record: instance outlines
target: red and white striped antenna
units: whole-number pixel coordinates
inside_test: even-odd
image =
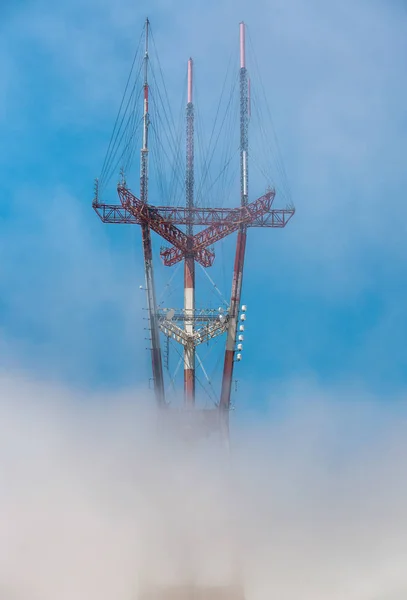
[[[188,237],[188,244],[190,251],[185,254],[184,263],[184,313],[185,317],[184,326],[188,339],[184,347],[184,401],[187,406],[191,406],[195,404],[195,358],[195,342],[193,336],[195,325],[195,257],[192,250],[193,242],[193,226],[192,211],[194,207],[194,117],[193,94],[193,62],[191,57],[188,62],[188,80],[186,118],[186,203],[187,214],[190,216],[189,222],[186,227],[186,233]]]

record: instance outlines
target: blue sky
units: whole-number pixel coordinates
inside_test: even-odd
[[[76,0],[58,3],[39,0],[3,3],[0,14],[0,120],[2,143],[0,150],[0,357],[4,367],[25,369],[46,377],[89,388],[125,386],[146,381],[150,375],[143,331],[144,296],[138,288],[143,279],[138,228],[103,227],[91,209],[94,179],[99,173],[134,50],[147,13],[162,51],[161,59],[172,95],[184,84],[186,59],[192,54],[198,67],[199,100],[204,104],[216,101],[240,19],[247,22],[262,73],[297,213],[286,230],[250,235],[243,297],[250,310],[245,356],[236,377],[265,396],[285,383],[304,379],[322,382],[326,386],[356,385],[370,390],[401,394],[407,383],[405,341],[407,332],[406,205],[407,88],[405,74],[407,11],[401,2],[254,1],[250,3],[228,0],[201,4],[189,3]],[[229,277],[222,291],[229,296]]]
[[[407,10],[403,1],[349,0],[208,0],[204,3],[124,0],[14,1],[0,1],[0,353],[0,489],[0,537],[8,543],[0,552],[0,587],[19,597],[27,591],[45,599],[71,593],[71,597],[112,598],[112,591],[133,595],[136,575],[194,565],[223,568],[232,554],[224,550],[224,526],[235,513],[241,525],[232,531],[240,535],[247,596],[253,599],[265,597],[326,599],[395,600],[406,599],[406,351],[406,204],[407,87],[405,75]],[[186,452],[164,438],[164,452],[141,408],[148,399],[140,391],[150,375],[146,340],[140,233],[137,227],[103,226],[91,209],[94,178],[99,174],[135,47],[146,15],[150,17],[171,97],[180,106],[188,56],[195,58],[199,110],[209,118],[217,100],[230,52],[236,45],[239,21],[245,19],[257,54],[296,209],[296,215],[285,231],[250,232],[243,299],[248,306],[244,359],[235,371],[239,380],[234,427],[234,483],[240,487],[231,502],[219,455]],[[218,247],[216,279],[225,296],[230,294],[229,262],[231,243]],[[260,195],[263,183],[250,171],[251,195]],[[157,265],[157,277],[162,283],[164,268]]]

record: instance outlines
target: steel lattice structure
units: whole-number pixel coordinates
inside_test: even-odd
[[[195,350],[198,345],[226,332],[227,336],[221,389],[217,408],[208,410],[194,410],[198,421],[205,423],[205,428],[221,430],[224,439],[228,441],[231,388],[236,353],[238,330],[244,330],[243,322],[239,325],[240,308],[247,234],[249,228],[284,228],[295,213],[295,208],[274,209],[275,189],[270,189],[259,198],[249,203],[249,83],[246,65],[245,34],[245,24],[240,25],[240,205],[235,208],[203,208],[194,206],[194,108],[192,91],[193,63],[191,58],[188,62],[188,95],[186,111],[186,133],[185,206],[174,207],[153,205],[148,202],[148,132],[149,128],[148,39],[149,23],[147,19],[144,64],[144,89],[143,140],[140,165],[140,192],[137,197],[128,187],[123,177],[117,188],[120,204],[103,204],[99,200],[97,183],[92,207],[104,223],[141,225],[148,309],[151,336],[151,358],[155,397],[159,406],[167,407],[164,391],[163,365],[160,341],[160,333],[180,344],[183,352],[184,370],[184,398],[186,408],[195,408]],[[206,268],[214,263],[215,255],[210,246],[235,232],[237,236],[231,295],[229,307],[225,314],[219,315],[215,310],[195,309],[195,262]],[[184,260],[184,308],[179,310],[158,310],[156,301],[151,240],[151,230],[163,238],[170,245],[161,250],[161,258],[166,266],[172,266]],[[194,232],[195,227],[204,228]]]

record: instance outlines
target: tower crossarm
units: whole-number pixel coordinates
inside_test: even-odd
[[[193,252],[197,257],[202,252],[210,245],[215,243],[234,232],[242,225],[248,225],[265,215],[270,213],[275,194],[275,190],[270,190],[255,201],[251,203],[232,210],[224,222],[216,222],[193,236],[193,243],[190,245]],[[183,259],[183,255],[182,250],[178,247],[173,248],[166,248],[161,251],[161,256],[166,266],[172,266]]]
[[[191,224],[195,226],[209,226],[215,223],[225,223],[229,221],[231,214],[237,210],[233,208],[208,208],[194,207],[188,210],[184,207],[157,206],[156,209],[163,218],[177,225],[186,225]]]
[[[186,225],[190,218],[193,225],[212,225],[216,223],[220,225],[224,225],[230,222],[231,215],[237,209],[225,208],[220,209],[198,208],[192,209],[190,217],[186,216],[186,209],[183,207],[169,207],[159,206],[155,208],[149,205],[150,210],[156,210],[159,215],[165,220],[175,225]],[[143,221],[121,205],[103,204],[96,201],[91,205],[103,223],[116,224],[141,224]],[[252,222],[248,223],[248,227],[257,227],[284,228],[295,213],[295,208],[287,208],[285,209],[272,209],[257,217]]]
[[[141,224],[141,220],[136,217],[129,211],[120,205],[114,205],[102,204],[96,201],[94,201],[92,205],[93,208],[103,223],[126,224]]]
[[[280,228],[284,228],[296,212],[294,208],[287,208],[285,209],[274,209],[257,217],[257,218],[247,225],[250,227],[257,227]]]
[[[154,207],[162,218],[176,225],[186,225],[190,224],[200,226],[212,226],[216,224],[230,224],[230,222],[245,222],[248,217],[247,209],[251,213],[258,208],[259,204],[262,206],[266,205],[268,214],[271,210],[271,206],[275,196],[274,190],[242,209],[242,207],[236,208],[208,208],[194,207],[188,210],[184,207],[180,207],[160,206]]]
[[[260,217],[270,210],[273,199],[275,194],[274,191],[270,191],[255,201],[245,206],[234,209],[225,223],[215,223],[209,227],[198,233],[194,237],[194,242],[193,247],[195,251],[202,249],[220,240],[238,229],[240,225],[247,224]]]
[[[147,224],[151,229],[173,245],[183,257],[185,253],[189,250],[188,242],[189,238],[186,234],[161,216],[155,207],[142,202],[138,199],[123,185],[118,185],[118,193],[121,200],[122,206],[142,222]],[[195,255],[195,260],[205,266],[210,266],[213,262],[213,253],[203,248]]]

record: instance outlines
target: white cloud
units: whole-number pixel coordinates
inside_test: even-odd
[[[186,449],[169,436],[156,437],[153,422],[140,393],[130,390],[119,397],[91,396],[29,380],[21,376],[0,378],[0,476],[2,491],[0,498],[0,586],[15,597],[54,598],[110,598],[112,594],[133,595],[143,577],[151,582],[197,580],[206,583],[230,579],[232,556],[239,561],[239,574],[244,576],[247,600],[276,595],[285,600],[301,597],[307,600],[389,600],[407,592],[406,559],[407,489],[403,470],[406,457],[406,407],[393,398],[375,398],[349,386],[337,391],[302,384],[281,389],[285,410],[276,418],[265,418],[259,423],[234,428],[233,478],[227,477],[214,445]]]

